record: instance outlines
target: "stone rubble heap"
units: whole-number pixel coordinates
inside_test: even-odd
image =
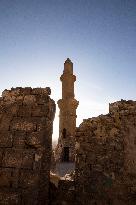
[[[73,178],[74,173],[70,175],[66,175],[65,177],[59,177],[58,175],[51,173],[50,174],[50,204],[53,205],[74,205],[75,203],[75,184]]]
[[[0,99],[0,204],[7,204],[11,205],[18,204],[32,205],[48,204],[49,196],[48,197],[49,185],[49,179],[50,167],[52,148],[52,130],[55,111],[55,104],[53,100],[49,96],[51,92],[49,88],[22,88],[13,88],[10,90],[6,90],[2,93],[2,97]]]
[[[132,205],[136,204],[136,137],[136,101],[127,101],[121,100],[121,101],[113,103],[109,105],[109,114],[105,115],[101,115],[97,117],[88,119],[83,121],[77,130],[76,135],[76,163],[75,178],[76,194],[77,204],[86,205],[98,204],[99,205],[106,205],[110,204],[115,205]]]

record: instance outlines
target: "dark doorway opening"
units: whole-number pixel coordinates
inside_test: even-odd
[[[66,129],[64,128],[62,134],[64,139],[65,137],[66,139]]]
[[[69,162],[69,147],[64,147],[63,152],[63,161],[65,162]]]

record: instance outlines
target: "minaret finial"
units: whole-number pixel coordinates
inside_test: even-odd
[[[67,58],[65,62],[66,63],[71,63],[73,62],[69,59],[71,58]]]

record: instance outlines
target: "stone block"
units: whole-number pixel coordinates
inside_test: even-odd
[[[0,204],[3,205],[17,205],[21,203],[21,195],[17,192],[10,191],[4,190],[6,191],[2,190],[4,191],[0,191]]]
[[[11,121],[13,117],[11,115],[5,114],[6,115],[2,115],[0,125],[0,130],[3,131],[9,131],[10,129],[10,127]]]
[[[19,168],[21,167],[22,159],[22,152],[18,149],[6,149],[3,159],[3,166],[5,167],[9,167],[13,168],[11,167]]]
[[[38,96],[43,95],[45,96],[46,94],[47,96],[51,94],[51,90],[48,86],[47,88],[35,88],[32,90],[32,94],[35,95],[40,95]]]
[[[37,105],[43,105],[41,106],[45,105],[45,110],[46,108],[46,107],[50,108],[47,106],[46,106],[49,102],[49,96],[47,94],[46,96],[42,96],[38,97],[39,96],[36,97],[37,99],[36,103],[37,101]]]
[[[38,147],[45,145],[46,141],[46,139],[45,132],[40,131],[38,132],[33,132],[27,136],[26,140],[26,144],[31,146]]]
[[[12,147],[13,143],[13,136],[11,132],[7,131],[0,131],[0,147],[8,147],[6,148],[10,147],[8,148]]]
[[[43,112],[42,107],[44,107],[40,105],[38,106],[34,106],[32,109],[32,117],[40,117],[45,116],[45,112]]]
[[[2,166],[2,162],[3,158],[4,149],[1,148],[0,151],[0,166]]]
[[[16,104],[14,104],[9,107],[8,108],[8,112],[13,116],[17,116],[19,108],[20,107]]]
[[[36,131],[37,127],[35,122],[34,124],[29,118],[28,120],[20,119],[16,118],[18,119],[14,119],[16,120],[12,121],[11,130],[20,131],[24,131],[29,132]]]
[[[34,190],[29,190],[31,191],[26,190],[22,190],[22,204],[25,205],[38,205],[39,203],[38,195],[38,191]],[[46,203],[44,204],[46,205]]]
[[[32,91],[32,88],[30,87],[26,87],[22,89],[23,91],[23,95],[30,95]]]
[[[52,121],[48,119],[43,117],[40,121],[39,119],[39,123],[37,123],[37,131],[45,131],[47,134],[47,136],[52,136],[52,130],[53,126]]]
[[[14,168],[12,168],[11,176],[12,182],[12,189],[17,189],[18,187],[19,179],[19,175],[20,169]]]
[[[26,105],[30,105],[36,102],[36,97],[33,95],[27,95],[24,97],[23,104]]]
[[[29,150],[26,149],[24,150],[23,151],[22,156],[22,160],[21,167],[23,168],[32,169],[33,168],[34,154],[35,153],[33,149],[27,149]]]
[[[42,161],[43,154],[42,150],[38,150],[35,154],[33,166],[34,171],[35,170],[40,170],[41,169]]]
[[[29,189],[33,190],[37,188],[38,187],[39,179],[39,174],[36,172],[28,170],[21,170],[20,172],[19,183],[19,187],[25,189]]]
[[[20,107],[19,105],[18,116],[19,117],[26,117],[30,118],[31,116],[31,105],[21,105]]]
[[[12,169],[8,168],[0,168],[0,187],[11,187],[12,181],[11,175],[12,171]]]
[[[15,131],[13,138],[13,146],[16,148],[24,148],[26,145],[26,132],[22,131]]]

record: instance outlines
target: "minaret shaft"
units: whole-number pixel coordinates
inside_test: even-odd
[[[73,163],[73,167],[71,171],[74,170],[75,152],[75,139],[76,119],[76,110],[78,105],[78,101],[74,98],[74,82],[76,81],[76,77],[77,76],[73,75],[73,63],[69,60],[71,59],[67,59],[64,64],[64,69],[63,73],[60,78],[60,79],[62,83],[62,99],[58,100],[58,105],[60,110],[59,117],[59,138],[58,143],[55,154],[56,158],[56,161],[61,162],[71,162]]]
[[[73,75],[73,63],[68,59],[67,59],[64,64],[64,69],[63,73],[60,78],[60,79],[62,83],[62,100],[61,98],[58,102],[58,105],[60,110],[59,121],[59,137],[61,137],[64,129],[66,129],[67,135],[69,136],[73,136],[75,135],[76,121],[76,110],[78,105],[78,101],[74,98],[74,82],[76,81],[76,77],[77,76]]]

